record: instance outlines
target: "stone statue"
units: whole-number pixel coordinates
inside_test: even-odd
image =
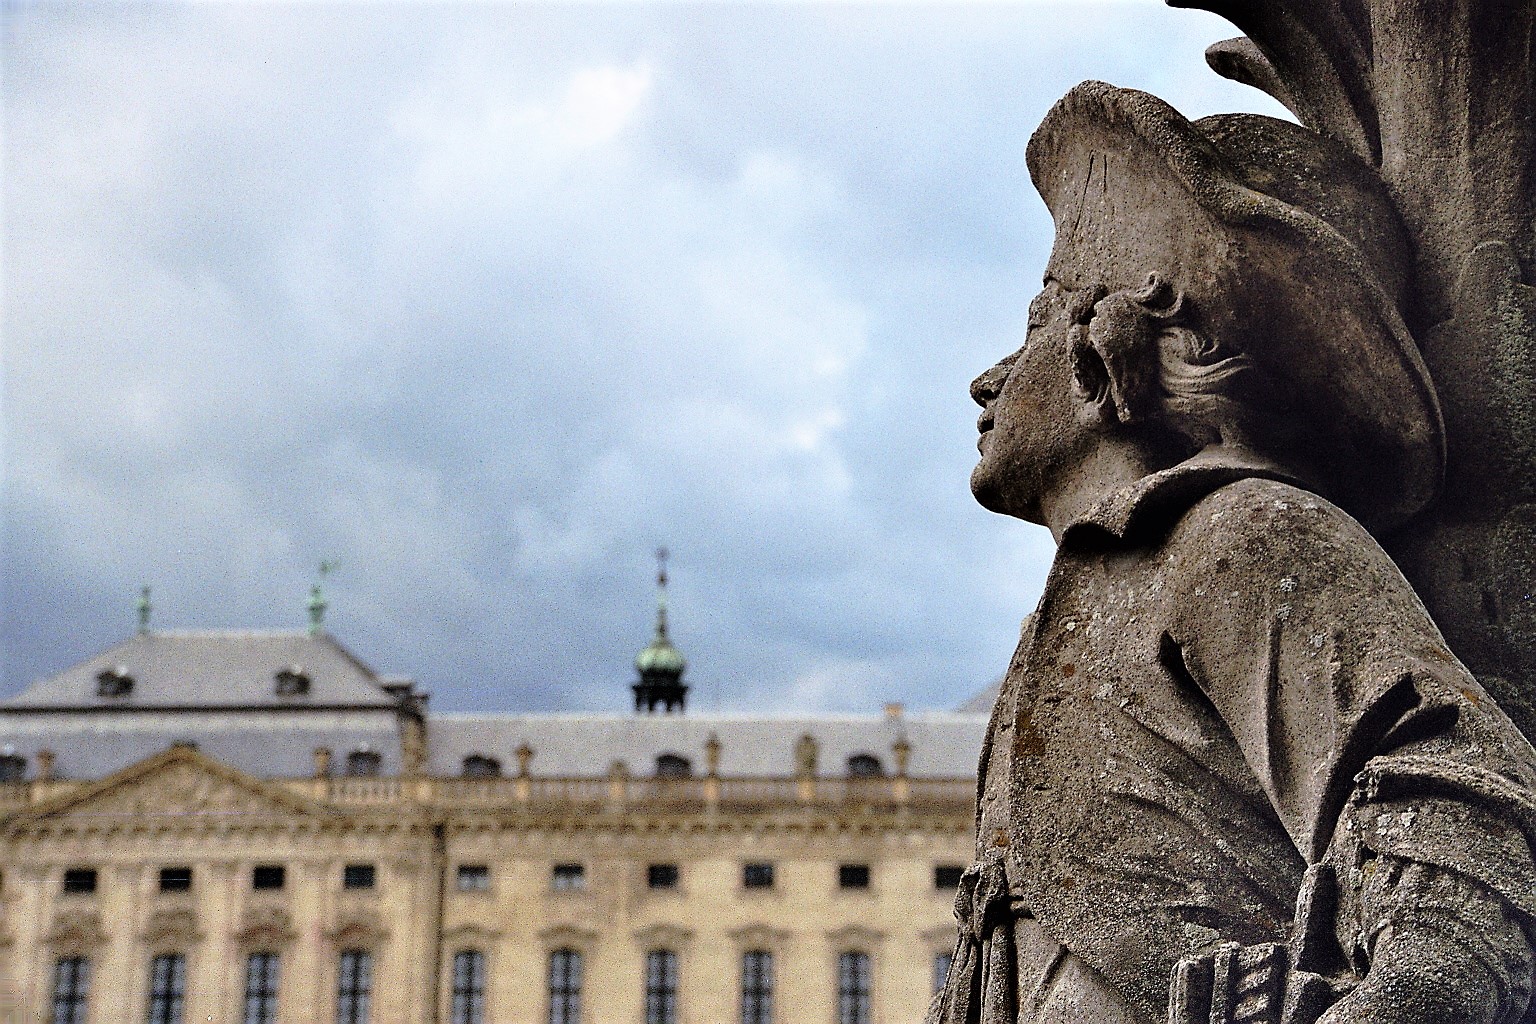
[[[929,1012],[929,1024],[1416,1024],[1536,1022],[1536,749],[1451,650],[1419,595],[1376,539],[1433,536],[1448,448],[1438,394],[1403,310],[1422,312],[1425,248],[1395,183],[1343,128],[1326,132],[1252,114],[1189,120],[1147,94],[1089,81],[1072,90],[1049,114],[1029,144],[1029,170],[1056,223],[1056,240],[1023,346],[972,383],[982,413],[973,491],[986,508],[1049,527],[1059,546],[1043,595],[1011,661],[981,755],[976,862],[963,877],[956,908],[960,932],[950,977]],[[1283,93],[1285,80],[1316,78],[1287,94],[1302,111],[1330,110],[1326,73],[1348,62],[1267,60],[1263,31],[1217,50],[1212,63]],[[1275,55],[1307,54],[1306,10],[1236,4],[1289,41]],[[1323,11],[1348,21],[1358,4]]]

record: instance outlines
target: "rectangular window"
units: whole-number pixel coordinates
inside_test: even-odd
[[[936,994],[945,988],[952,963],[952,952],[943,952],[935,955],[933,962],[933,992]]]
[[[458,891],[469,892],[484,892],[490,889],[490,868],[486,865],[459,865],[456,874],[456,883]]]
[[[73,956],[58,959],[54,966],[51,1024],[85,1024],[92,961],[82,956]]]
[[[247,957],[243,1024],[272,1024],[276,1021],[280,962],[278,954],[271,952],[254,952]]]
[[[366,950],[350,949],[341,952],[338,965],[336,1024],[368,1024],[370,1012],[373,963],[373,955]]]
[[[743,887],[748,888],[771,888],[774,884],[774,864],[766,862],[750,862],[743,865]]]
[[[159,890],[163,893],[190,891],[192,884],[192,869],[188,867],[169,867],[160,869],[159,876]]]
[[[646,959],[645,1024],[677,1024],[677,1011],[678,962],[676,953],[671,950],[660,949],[648,951]]]
[[[485,1001],[485,956],[480,950],[462,950],[454,954],[452,999],[450,1018],[451,1024],[483,1024]]]
[[[92,868],[77,868],[66,870],[63,875],[62,890],[65,894],[88,894],[93,893],[97,890],[98,876],[97,870]]]
[[[839,886],[843,889],[867,889],[870,885],[870,866],[865,864],[844,864],[839,866]]]
[[[855,951],[840,953],[838,969],[838,1024],[871,1024],[870,972],[870,961],[867,953]]]
[[[585,889],[585,874],[583,864],[578,864],[567,863],[554,865],[552,869],[551,882],[552,888],[556,891],[577,891]]]
[[[650,889],[674,889],[678,887],[680,875],[679,868],[676,864],[663,863],[661,864],[650,864],[647,868],[647,884]]]
[[[151,963],[147,1024],[182,1024],[183,1005],[185,992],[185,957],[180,954],[164,954],[154,957]]]
[[[549,968],[549,1024],[581,1024],[581,999],[583,964],[581,952],[566,948],[554,950],[550,955]]]
[[[774,963],[772,952],[757,950],[744,953],[742,961],[741,1024],[772,1024],[773,1014]]]
[[[279,890],[285,887],[285,870],[284,866],[266,865],[252,867],[252,889],[257,890]]]
[[[374,889],[376,882],[376,875],[375,866],[371,864],[350,864],[343,867],[343,888],[351,890],[361,890]]]
[[[964,867],[957,865],[937,865],[934,869],[934,887],[939,890],[950,890],[958,888],[963,875]]]

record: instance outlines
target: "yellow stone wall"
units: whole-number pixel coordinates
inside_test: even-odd
[[[161,951],[184,952],[189,962],[184,1021],[241,1022],[245,954],[261,948],[281,953],[280,1020],[292,1024],[334,1020],[337,952],[355,946],[376,953],[372,1022],[448,1023],[452,956],[458,949],[479,948],[488,958],[487,1023],[545,1024],[547,952],[565,945],[585,953],[584,1024],[643,1024],[644,957],[648,948],[673,948],[680,958],[678,1024],[731,1024],[739,1019],[740,958],[748,948],[775,952],[775,1021],[781,1024],[836,1024],[836,964],[843,949],[870,953],[875,1024],[916,1024],[931,995],[933,958],[953,942],[952,892],[935,889],[934,866],[968,864],[972,842],[968,779],[914,800],[894,779],[824,795],[795,782],[778,789],[798,796],[733,806],[728,798],[706,806],[626,799],[595,804],[516,801],[518,781],[504,780],[501,795],[458,801],[448,780],[382,780],[364,793],[325,780],[261,781],[184,748],[175,748],[97,783],[64,785],[30,794],[13,785],[0,813],[0,1021],[49,1020],[52,967],[56,957],[80,953],[93,959],[89,1022],[107,1024],[144,1020],[150,957]],[[64,869],[88,866],[100,872],[95,895],[65,895],[60,888]],[[587,888],[576,893],[551,890],[554,863],[583,863]],[[342,868],[347,863],[374,863],[378,886],[372,891],[343,891]],[[284,864],[287,884],[280,892],[252,892],[251,871],[258,864]],[[192,866],[193,890],[183,895],[158,892],[159,868]],[[767,891],[742,888],[742,863],[774,862],[775,886]],[[490,867],[487,892],[459,892],[455,883],[460,863]],[[675,892],[648,888],[649,863],[676,863],[681,881]],[[870,864],[869,890],[839,889],[840,863]]]

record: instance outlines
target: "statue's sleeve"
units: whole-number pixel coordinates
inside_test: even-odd
[[[1528,924],[1536,919],[1536,752],[1451,652],[1406,579],[1366,531],[1340,510],[1315,495],[1275,481],[1247,480],[1222,488],[1193,507],[1174,528],[1163,552],[1173,599],[1167,635],[1189,685],[1198,688],[1231,733],[1298,850],[1310,864],[1328,863],[1356,912],[1367,880],[1360,873],[1371,857],[1390,857],[1450,870],[1495,892]]]

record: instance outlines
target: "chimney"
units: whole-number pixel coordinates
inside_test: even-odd
[[[43,782],[50,782],[55,780],[55,755],[53,751],[48,749],[40,749],[35,753],[36,765],[36,781]]]
[[[314,774],[317,779],[327,777],[331,774],[332,752],[329,747],[316,747],[313,752],[314,764]]]

